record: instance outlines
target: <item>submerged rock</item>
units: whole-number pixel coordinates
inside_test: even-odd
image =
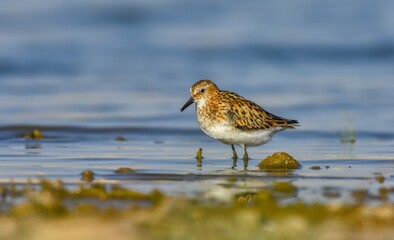
[[[382,175],[377,175],[375,179],[381,184],[383,184],[385,180],[385,177]]]
[[[89,170],[86,170],[82,172],[81,175],[81,180],[87,182],[92,182],[94,179],[94,175],[95,175],[93,171]]]
[[[38,140],[42,140],[43,136],[42,134],[38,129],[34,129],[31,133],[26,133],[24,136],[25,139],[31,139]]]
[[[322,168],[319,166],[311,166],[310,169],[313,170],[319,170]]]
[[[115,141],[123,142],[128,140],[124,137],[122,136],[117,136],[115,139]]]
[[[284,152],[275,152],[275,153],[262,160],[258,165],[259,168],[265,170],[291,170],[298,169],[302,166],[293,157],[288,154]]]
[[[121,167],[117,169],[113,172],[120,174],[129,174],[137,172],[133,169],[126,167]]]

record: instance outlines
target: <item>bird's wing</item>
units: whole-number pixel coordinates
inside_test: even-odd
[[[298,121],[282,118],[268,112],[258,105],[253,102],[246,99],[234,93],[231,93],[232,99],[227,99],[228,106],[227,115],[229,119],[231,124],[235,127],[242,130],[246,131],[265,130],[276,127],[280,127],[284,129],[289,128],[293,128],[298,125]]]

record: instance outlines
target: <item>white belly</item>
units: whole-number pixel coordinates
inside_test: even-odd
[[[257,146],[262,145],[270,141],[275,132],[282,130],[281,128],[273,128],[268,130],[250,131],[243,131],[238,129],[234,129],[234,128],[226,124],[222,124],[214,126],[207,128],[201,125],[202,131],[211,137],[220,141],[226,144],[233,144],[243,146]]]

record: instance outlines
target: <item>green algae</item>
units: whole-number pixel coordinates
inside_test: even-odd
[[[32,130],[34,131],[25,134],[24,137],[26,139],[41,140],[42,140],[44,136],[43,135],[40,130],[36,129]]]
[[[23,239],[54,239],[54,236],[60,236],[64,239],[76,239],[82,236],[86,239],[102,239],[109,230],[111,238],[116,239],[230,239],[252,239],[257,237],[263,239],[332,239],[333,231],[339,239],[359,239],[366,233],[375,233],[376,240],[383,233],[393,236],[392,225],[394,223],[393,218],[390,214],[394,211],[393,206],[369,207],[330,206],[326,205],[300,203],[288,206],[281,206],[270,200],[265,198],[265,194],[259,194],[253,197],[254,204],[237,203],[231,206],[215,205],[208,206],[199,204],[183,198],[176,198],[166,202],[159,206],[146,209],[139,208],[127,209],[114,213],[114,210],[102,212],[84,205],[77,214],[67,215],[53,222],[46,216],[42,216],[29,223],[29,218],[12,222],[14,226],[6,239],[22,239],[18,237],[18,231],[23,230],[28,237]],[[13,220],[2,218],[0,223]],[[50,235],[52,229],[56,229],[56,234]],[[358,229],[355,233],[354,229]]]
[[[376,181],[380,183],[381,184],[383,184],[385,180],[385,177],[384,176],[379,174],[380,175],[378,175],[375,177]]]
[[[135,170],[127,167],[121,167],[117,169],[114,171],[114,172],[118,174],[132,174],[136,172]]]
[[[391,239],[394,235],[392,227],[394,223],[394,206],[390,204],[381,204],[377,206],[358,204],[307,203],[298,201],[283,205],[280,201],[284,194],[290,196],[299,190],[289,181],[277,181],[265,189],[235,193],[233,201],[228,203],[216,202],[207,203],[196,198],[167,196],[156,190],[146,193],[131,190],[115,184],[85,183],[69,189],[60,181],[51,181],[40,179],[38,184],[21,187],[15,190],[24,195],[24,201],[10,205],[9,209],[0,216],[0,223],[2,227],[1,238],[10,240],[25,239],[63,239],[101,239],[105,236],[114,239],[250,239],[256,238],[269,239],[332,239],[335,232],[335,239],[361,239],[368,233],[376,239]],[[96,201],[103,202],[113,201],[119,199],[134,203],[142,200],[152,203],[142,205],[136,204],[126,208],[102,207],[95,205]],[[380,191],[386,196],[394,193],[392,188],[382,187]],[[1,186],[10,192],[11,184]],[[361,189],[357,194],[364,195],[368,193]],[[81,199],[89,200],[81,203]]]
[[[82,172],[81,175],[81,180],[87,182],[92,182],[94,179],[94,175],[95,175],[93,171],[89,170],[86,170]]]
[[[162,198],[162,194],[159,190],[154,190],[150,193],[143,193],[127,189],[115,184],[105,184],[101,183],[85,184],[81,184],[76,187],[72,190],[65,188],[63,184],[60,180],[54,181],[40,180],[39,185],[39,193],[49,193],[53,197],[59,200],[62,200],[68,198],[78,199],[83,198],[93,198],[102,200],[105,199],[119,199],[138,200],[142,199],[147,200],[152,200],[156,202]]]
[[[202,161],[203,157],[202,152],[202,148],[199,148],[196,153],[196,158],[195,156],[197,163],[197,167],[200,168],[202,167]]]
[[[260,191],[254,192],[248,191],[235,194],[234,197],[234,203],[255,203],[274,204],[272,203],[278,204],[281,200],[290,198],[296,196],[298,192],[298,188],[290,182],[282,181],[278,182],[274,182],[273,185],[259,190]]]
[[[65,187],[63,183],[59,180],[55,181],[49,181],[41,178],[34,188],[26,184],[24,188],[18,189],[18,197],[14,196],[13,199],[24,197],[25,201],[21,204],[13,205],[8,211],[10,215],[17,218],[21,217],[32,216],[61,217],[83,210],[90,209],[92,213],[94,209],[99,209],[95,203],[104,201],[108,202],[116,200],[123,200],[130,203],[144,201],[144,205],[150,206],[154,206],[158,204],[163,200],[164,196],[159,190],[153,190],[149,193],[144,193],[127,189],[117,185],[96,183],[92,184],[81,184],[71,190]],[[8,187],[2,185],[1,189],[4,193],[14,191],[11,183]],[[78,204],[83,199],[87,200],[90,204]],[[5,194],[1,196],[4,201],[6,196]],[[113,210],[116,212],[119,210]]]
[[[267,190],[260,190],[262,191],[254,192],[248,192],[238,193],[234,195],[234,203],[239,204],[244,204],[249,203],[247,204],[253,203],[257,204],[262,203],[266,203],[266,204],[270,203],[274,203],[274,197],[271,191]]]
[[[0,185],[0,195],[3,200],[7,195],[7,189],[4,185]]]
[[[275,152],[275,153],[261,161],[258,165],[259,168],[263,170],[295,170],[301,168],[301,164],[298,163],[298,161],[288,154],[284,152]]]
[[[200,167],[202,166],[202,158],[203,160],[202,152],[202,148],[199,148],[196,153],[197,166]]]
[[[322,168],[319,166],[311,166],[310,169],[313,170],[319,170]]]
[[[364,204],[366,203],[375,201],[376,202],[385,202],[388,200],[389,196],[388,196],[390,192],[386,189],[384,188],[379,188],[377,194],[373,193],[372,193],[367,189],[360,189],[354,190],[351,192],[351,196],[352,196],[355,203],[360,204]]]
[[[296,186],[295,186],[289,182],[274,182],[272,189],[274,191],[279,192],[292,194],[297,192],[298,190]]]

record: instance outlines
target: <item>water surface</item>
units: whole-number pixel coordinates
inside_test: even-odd
[[[303,1],[280,3],[275,1],[225,2],[200,1],[196,2],[172,1],[57,1],[39,0],[30,5],[13,1],[2,4],[0,11],[0,114],[0,181],[6,183],[10,181],[21,182],[39,177],[61,180],[71,184],[79,183],[81,171],[88,169],[96,173],[96,181],[118,182],[126,186],[144,191],[156,188],[171,194],[201,195],[227,199],[236,191],[255,190],[278,181],[290,181],[301,190],[295,198],[311,201],[321,201],[324,187],[339,188],[341,195],[337,201],[347,201],[350,190],[368,188],[372,193],[382,186],[393,187],[394,105],[392,94],[394,90],[394,19],[392,1],[349,1],[345,2]],[[179,109],[189,97],[189,87],[203,77],[214,80],[220,88],[236,92],[256,102],[277,115],[299,120],[301,126],[298,130],[279,133],[268,145],[249,149],[251,158],[249,171],[243,171],[241,162],[236,170],[231,170],[230,147],[210,139],[199,130],[192,107],[181,114]],[[280,176],[258,171],[257,162],[276,151],[286,151],[302,163],[302,169]],[[341,144],[339,132],[355,129],[356,144]],[[41,141],[24,140],[23,136],[34,129],[40,129],[46,137]],[[128,167],[138,170],[136,175],[120,175],[113,172],[119,167]],[[222,186],[229,176],[235,176],[239,185],[229,189]],[[201,146],[204,157],[202,168],[196,165],[195,153]],[[377,173],[386,177],[382,185],[375,180]],[[117,136],[126,137],[126,142],[114,141]],[[321,170],[310,170],[313,165],[322,166]]]

